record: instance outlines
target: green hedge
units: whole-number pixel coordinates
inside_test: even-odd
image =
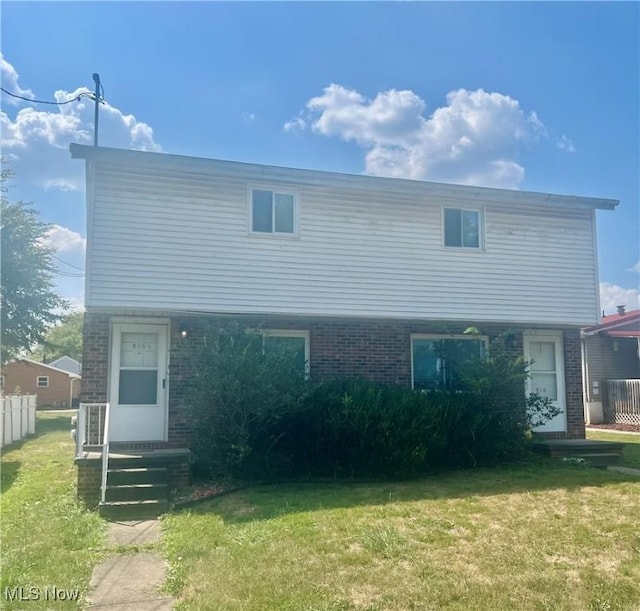
[[[491,357],[468,364],[463,373],[464,392],[424,392],[362,379],[346,379],[315,383],[306,379],[290,355],[283,350],[265,352],[259,332],[233,325],[221,327],[211,326],[202,330],[200,341],[191,349],[193,377],[187,385],[187,397],[193,408],[196,425],[194,449],[198,462],[210,475],[254,479],[300,476],[337,477],[401,477],[417,475],[433,469],[454,468],[493,464],[518,458],[525,451],[532,415],[538,424],[555,414],[548,401],[537,396],[526,397],[524,391],[528,363],[510,356],[497,341],[492,347]]]

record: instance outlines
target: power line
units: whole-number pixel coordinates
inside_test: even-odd
[[[62,102],[58,102],[46,101],[28,98],[20,95],[15,94],[9,91],[2,87],[0,87],[0,90],[6,94],[12,97],[23,100],[28,102],[40,104],[55,105],[63,105],[68,104],[81,99],[83,97],[89,97],[92,99],[94,98],[94,94],[87,92],[83,92],[79,94],[75,97],[69,100]]]
[[[75,278],[85,277],[85,274],[77,274],[73,273],[65,272],[58,270],[56,273],[56,275],[64,277]]]
[[[86,271],[85,270],[78,266],[72,264],[62,259],[56,255],[52,255],[60,262],[71,267],[76,269],[82,272]]]

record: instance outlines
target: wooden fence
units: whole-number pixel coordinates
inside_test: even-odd
[[[605,422],[640,425],[640,379],[627,379],[625,380],[611,380],[606,382],[607,392],[607,398],[605,410]]]
[[[1,401],[0,432],[0,447],[4,447],[29,435],[35,434],[36,403],[37,399],[36,395],[12,395],[0,397]]]

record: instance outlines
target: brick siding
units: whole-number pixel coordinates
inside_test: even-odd
[[[310,373],[315,380],[325,380],[333,377],[360,376],[383,382],[411,386],[411,361],[410,334],[461,334],[470,326],[474,326],[491,341],[503,333],[508,335],[508,348],[515,355],[523,355],[523,327],[467,322],[415,322],[409,321],[312,319],[298,318],[294,320],[274,316],[270,317],[243,317],[242,322],[254,327],[307,330],[310,335]],[[119,449],[144,449],[189,447],[191,435],[190,412],[183,384],[189,377],[189,355],[198,335],[198,329],[208,318],[203,316],[172,316],[170,325],[169,410],[168,441],[118,444]],[[81,400],[85,402],[106,402],[109,357],[110,327],[108,315],[87,312],[85,316],[83,370]],[[581,358],[579,329],[564,329],[564,347],[567,412],[567,433],[544,435],[584,438]],[[188,329],[187,337],[183,338],[180,332],[184,328]]]

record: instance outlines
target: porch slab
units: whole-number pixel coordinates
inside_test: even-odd
[[[552,439],[550,440],[542,440],[534,442],[534,449],[539,452],[551,458],[569,458],[580,459],[590,466],[604,468],[621,463],[624,444],[619,442],[584,439]]]

